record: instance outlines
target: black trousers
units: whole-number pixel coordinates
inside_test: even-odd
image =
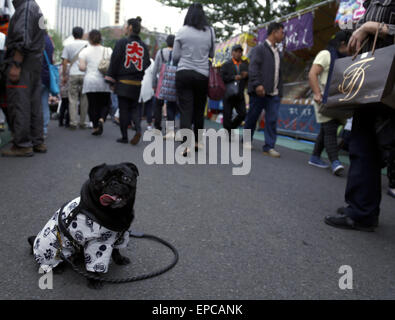
[[[394,189],[395,187],[395,149],[392,151],[388,160],[387,169],[387,174],[389,182],[389,188]]]
[[[380,109],[381,105],[377,105],[367,109],[358,110],[354,113],[352,130],[351,132],[349,149],[350,157],[350,165],[345,194],[345,199],[348,206],[346,210],[346,214],[356,221],[367,223],[372,223],[375,216],[377,217],[380,213],[381,191],[381,170],[384,165],[377,139],[375,127],[376,110]]]
[[[160,100],[155,98],[154,101],[154,106],[155,104],[154,111],[154,116],[155,120],[154,125],[156,129],[161,130],[162,130],[162,111],[164,103],[164,100]],[[178,109],[177,102],[167,102],[167,121],[175,121],[175,117],[178,112]]]
[[[29,57],[25,57],[21,72],[19,83],[12,83],[7,79],[7,105],[10,122],[10,128],[13,134],[13,144],[19,147],[31,147],[40,145],[44,142],[43,131],[43,109],[41,103],[41,92],[42,88],[41,73],[41,63]]]
[[[89,92],[91,93],[87,93],[88,101],[88,111],[89,117],[93,124],[93,128],[98,128],[99,119],[101,119],[105,120],[107,115],[109,111],[109,108],[111,96],[109,92]]]
[[[232,129],[236,129],[241,125],[244,120],[246,116],[246,105],[245,101],[244,94],[241,95],[227,98],[223,100],[223,107],[224,105],[223,114],[223,127],[230,132]],[[237,115],[233,120],[233,109],[236,109]]]
[[[176,85],[180,114],[180,129],[192,129],[192,124],[195,136],[195,141],[198,141],[198,130],[204,128],[204,115],[208,91],[208,77],[205,76],[197,72],[190,70],[181,70],[176,73]]]
[[[338,160],[338,152],[339,150],[337,142],[337,130],[340,124],[339,120],[334,119],[327,122],[321,124],[321,128],[314,147],[313,155],[320,157],[323,150],[326,149],[329,159],[331,163],[336,160]]]
[[[133,122],[135,126],[136,132],[141,134],[141,119],[140,112],[138,104],[138,100],[131,99],[126,97],[118,97],[119,102],[120,122],[120,128],[123,139],[128,139],[128,126]]]
[[[67,98],[62,98],[61,106],[59,112],[59,125],[64,125],[69,126],[70,122],[69,109],[69,99]]]

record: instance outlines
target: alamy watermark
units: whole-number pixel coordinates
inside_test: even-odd
[[[338,273],[342,275],[339,280],[339,288],[342,290],[352,290],[353,288],[353,270],[351,266],[347,265],[342,265],[339,269]]]
[[[182,165],[207,165],[205,164],[214,165],[221,164],[226,165],[233,164],[237,167],[232,168],[232,175],[248,175],[251,170],[251,150],[246,148],[240,147],[240,139],[235,139],[235,141],[230,141],[228,133],[224,128],[217,131],[214,129],[200,129],[198,133],[198,139],[196,139],[193,130],[187,129],[178,130],[174,135],[175,139],[164,139],[160,130],[145,131],[142,141],[151,142],[144,150],[143,157],[146,164],[150,165],[155,164],[166,164],[171,165],[176,163]],[[251,130],[243,130],[243,142],[251,142]],[[173,133],[174,122],[166,122],[166,132],[168,135]],[[218,140],[220,140],[221,151],[219,162],[218,155]],[[199,149],[197,153],[197,161],[196,159],[195,145]],[[188,150],[188,156],[183,156],[185,150]],[[176,148],[176,142],[183,142]],[[196,145],[195,140],[199,141]]]
[[[52,270],[48,272],[45,272],[40,266],[39,270],[39,274],[44,274],[39,278],[38,285],[41,290],[48,290],[46,289],[52,290],[53,288],[53,274]]]

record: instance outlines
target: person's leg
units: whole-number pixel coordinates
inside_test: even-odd
[[[155,98],[154,103],[154,116],[155,120],[154,125],[156,129],[161,131],[162,129],[162,109],[165,101]]]
[[[128,138],[128,127],[131,121],[130,116],[129,108],[128,99],[124,97],[118,97],[119,107],[120,128],[121,133],[122,137],[121,139],[127,142]]]
[[[99,120],[101,119],[102,122],[105,122],[107,116],[108,116],[110,104],[111,102],[111,96],[109,92],[101,92],[99,93],[100,103],[99,116]]]
[[[180,111],[180,129],[192,129],[193,118],[194,114],[194,91],[192,82],[193,80],[191,76],[191,72],[186,70],[176,72],[176,81],[177,95],[179,103],[178,107]],[[182,141],[185,142],[187,138],[185,136]]]
[[[152,125],[153,117],[152,109],[153,105],[153,99],[150,99],[144,103],[145,105],[147,123],[150,127]]]
[[[252,139],[256,128],[257,122],[262,112],[264,106],[265,100],[265,98],[252,94],[250,97],[250,107],[246,117],[245,126],[244,124],[244,129],[250,129],[251,131],[251,139]]]
[[[100,116],[100,105],[98,105],[100,98],[97,97],[97,93],[89,92],[88,94],[87,92],[88,105],[88,109],[90,120],[92,121],[94,130],[97,130]]]
[[[31,120],[30,136],[31,136],[32,143],[35,148],[43,146],[44,140],[44,134],[43,127],[44,129],[43,118],[42,96],[41,75],[37,72],[32,71],[31,76],[31,84],[30,82],[31,90],[30,102],[31,106],[31,112],[30,116]],[[45,149],[41,149],[41,152],[46,152],[46,147],[43,148]]]
[[[44,135],[47,135],[48,131],[48,126],[50,119],[50,113],[48,100],[49,98],[49,90],[43,83],[41,86],[41,101],[43,113],[43,129]]]
[[[232,129],[236,129],[242,124],[245,119],[246,115],[246,105],[245,101],[244,94],[243,95],[237,98],[235,102],[235,109],[237,113],[237,115],[234,120],[233,118],[232,125]]]
[[[355,112],[354,117],[349,149],[350,149],[350,164],[345,195],[346,203],[349,205],[345,213],[355,221],[363,221],[367,223],[373,222],[378,216],[380,212],[381,192],[381,154],[377,144],[374,123],[374,115],[370,110],[359,110]]]
[[[194,90],[194,107],[193,105],[194,111],[194,127],[195,141],[197,142],[202,141],[202,137],[199,137],[198,132],[199,134],[199,129],[204,129],[204,115],[207,102],[208,90],[208,81],[209,81],[208,77],[195,73]]]
[[[334,119],[324,123],[322,125],[324,133],[324,145],[330,161],[332,163],[337,160],[339,160],[338,155],[337,133],[338,125],[339,127],[339,123],[338,121]]]
[[[80,101],[79,105],[80,115],[79,123],[80,127],[85,128],[86,114],[87,116],[88,110],[88,99],[86,94],[82,94],[83,84],[84,80],[84,76],[80,76],[79,81],[79,89]]]
[[[140,110],[138,101],[136,100],[129,99],[129,106],[131,118],[135,126],[136,133],[141,134],[141,110]]]
[[[232,102],[230,98],[224,98],[223,103],[223,128],[227,130],[229,133],[229,135],[232,128],[232,120],[233,110],[233,106]]]
[[[390,152],[390,156],[388,160],[387,171],[387,175],[389,182],[389,188],[394,190],[393,191],[395,194],[395,149],[394,149]]]
[[[319,133],[316,139],[312,155],[313,156],[317,158],[320,158],[322,153],[324,149],[324,131],[323,126],[321,123]]]
[[[265,96],[265,127],[264,132],[265,140],[265,144],[263,148],[264,153],[270,150],[275,148],[276,141],[277,137],[277,125],[278,115],[280,103],[280,98],[277,96],[273,97],[269,96]]]
[[[74,128],[77,126],[78,122],[78,105],[80,94],[80,87],[79,80],[78,76],[70,76],[69,85],[69,105],[70,123],[70,127]]]
[[[31,97],[30,76],[30,72],[23,67],[18,84],[13,84],[7,78],[7,96],[9,116],[13,134],[13,142],[16,147],[25,148],[29,148],[33,147],[30,135],[31,121]],[[40,114],[42,118],[42,108]],[[40,99],[40,107],[41,105],[41,97]],[[40,98],[41,96],[41,90],[40,92]]]

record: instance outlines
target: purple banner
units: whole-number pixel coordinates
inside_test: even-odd
[[[313,38],[313,14],[314,13],[310,12],[295,18],[283,23],[285,28],[286,36],[286,51],[293,51],[312,47],[314,43]],[[263,28],[258,31],[258,43],[261,43],[265,41],[267,36],[267,29]]]

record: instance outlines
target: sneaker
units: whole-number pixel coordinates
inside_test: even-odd
[[[74,131],[78,128],[77,127],[76,125],[70,125],[68,129]]]
[[[47,148],[45,144],[41,144],[33,147],[33,151],[37,153],[45,153],[47,152]]]
[[[246,149],[252,150],[253,148],[251,142],[244,142],[243,144],[243,148]]]
[[[308,162],[308,164],[309,164],[316,167],[325,169],[329,167],[330,166],[319,157],[317,156],[313,156],[313,154]]]
[[[33,150],[33,148],[29,147],[21,147],[13,146],[8,150],[6,150],[2,151],[1,155],[4,157],[31,157],[34,155]]]
[[[268,151],[264,151],[263,154],[266,155],[276,158],[280,158],[280,156],[281,156],[279,152],[278,152],[274,149],[269,149]]]
[[[141,133],[136,133],[132,140],[129,142],[133,145],[137,145],[139,142],[141,137]]]
[[[331,166],[333,174],[337,176],[342,176],[344,172],[344,167],[340,162],[339,160],[334,160]]]

